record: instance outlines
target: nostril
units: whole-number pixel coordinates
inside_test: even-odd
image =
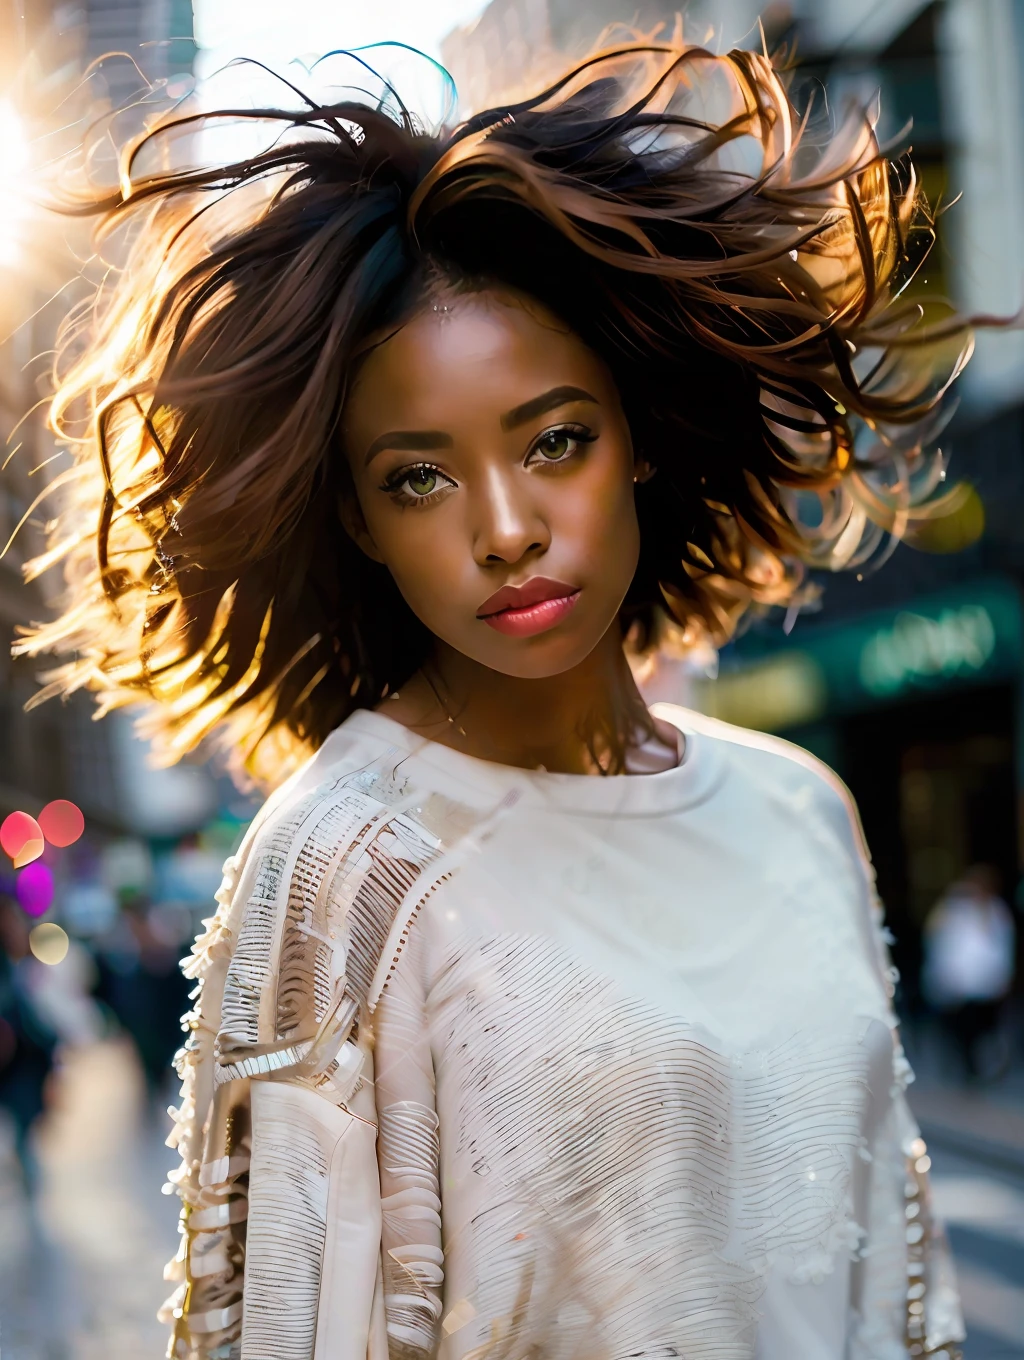
[[[523,557],[532,552],[543,550],[543,545],[539,542],[534,542],[529,545],[514,559],[502,554],[494,553],[490,553],[486,555],[485,561],[489,563],[494,563],[509,562],[513,560],[519,560]]]

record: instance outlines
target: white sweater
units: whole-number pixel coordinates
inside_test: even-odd
[[[229,871],[219,909],[189,966],[202,983],[183,1069],[178,1187],[188,1218],[176,1272],[189,1280],[170,1303],[178,1355],[275,1360],[371,1360],[436,1354],[445,1360],[901,1360],[908,1355],[955,1355],[963,1327],[943,1239],[928,1211],[925,1152],[902,1095],[909,1073],[895,1034],[890,981],[870,868],[849,794],[827,769],[795,747],[668,706],[656,710],[687,734],[684,762],[670,772],[603,779],[522,771],[474,759],[418,738],[380,713],[356,713],[267,808]]]

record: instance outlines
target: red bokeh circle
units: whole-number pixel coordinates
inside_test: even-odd
[[[15,868],[19,868],[38,858],[42,854],[44,847],[43,832],[38,822],[28,814],[20,811],[14,811],[0,825],[0,843],[5,853],[13,860]]]
[[[83,814],[76,804],[68,800],[58,799],[47,804],[39,814],[38,823],[46,840],[53,846],[61,848],[71,845],[80,838],[84,831],[85,821]]]

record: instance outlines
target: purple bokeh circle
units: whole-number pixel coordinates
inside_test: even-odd
[[[51,905],[54,894],[54,879],[51,870],[42,862],[37,860],[21,870],[17,876],[16,893],[19,903],[27,914],[34,917],[43,915]]]

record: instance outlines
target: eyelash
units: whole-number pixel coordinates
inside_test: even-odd
[[[455,486],[454,482],[435,464],[423,462],[397,469],[384,480],[379,489],[388,494],[401,506],[420,507],[432,503],[447,487],[441,486],[424,496],[414,496],[402,490],[403,485],[416,473],[434,474],[439,478],[443,478],[447,486]],[[595,442],[598,436],[585,427],[567,423],[546,429],[534,443],[526,460],[527,467],[538,449],[541,441],[553,435],[563,435],[576,445],[583,446]],[[569,461],[580,453],[578,448],[557,459],[543,459],[548,465],[555,466]]]
[[[418,463],[400,468],[385,478],[379,489],[387,493],[401,506],[419,507],[431,503],[448,487],[456,484],[434,464],[426,463]],[[434,474],[446,484],[423,496],[410,495],[402,490],[403,485],[417,473]]]
[[[527,465],[538,449],[541,442],[552,435],[563,435],[577,445],[582,446],[595,442],[598,436],[584,426],[566,423],[546,429],[536,440],[527,459]],[[544,459],[543,462],[553,466],[569,461],[580,453],[578,448],[567,453],[564,457],[557,459]]]

